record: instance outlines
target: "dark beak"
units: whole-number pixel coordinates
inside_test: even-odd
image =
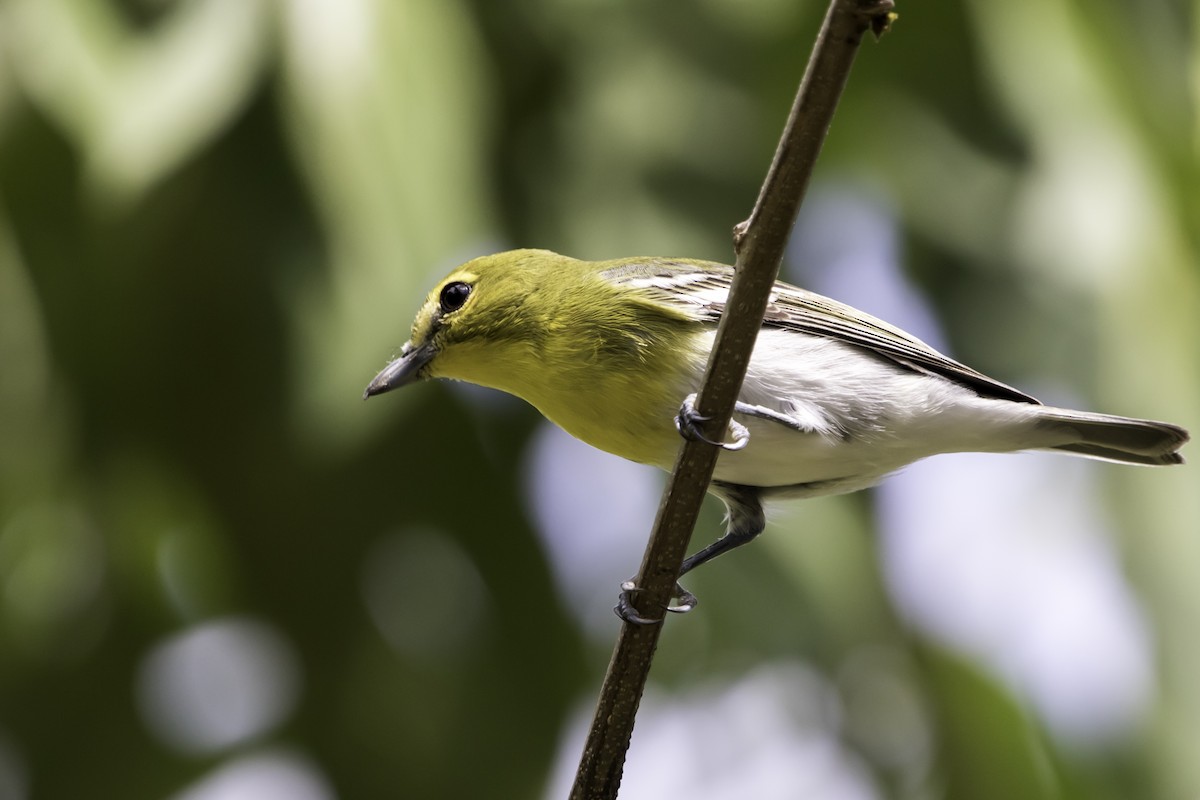
[[[436,349],[428,342],[415,346],[408,341],[402,348],[400,356],[387,365],[368,385],[364,393],[364,399],[396,389],[415,382],[421,379],[420,371],[432,360]]]

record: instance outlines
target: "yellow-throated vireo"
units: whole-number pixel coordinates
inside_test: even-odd
[[[916,338],[857,309],[778,281],[771,296],[711,486],[729,510],[726,535],[684,560],[681,574],[756,537],[765,527],[762,501],[848,492],[868,487],[907,464],[938,453],[1049,450],[1131,464],[1168,465],[1184,463],[1178,449],[1190,438],[1186,430],[1168,423],[1047,407],[1028,395],[942,355]],[[427,378],[448,378],[493,387],[524,399],[567,432],[593,446],[634,461],[672,469],[680,434],[698,436],[693,403],[731,286],[732,267],[689,259],[631,258],[589,263],[542,250],[517,250],[474,259],[455,269],[429,294],[400,353],[365,389],[368,397]],[[696,598],[678,586],[679,611],[693,606]],[[639,621],[624,594],[618,614]]]

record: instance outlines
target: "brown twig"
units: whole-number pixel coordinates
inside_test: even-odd
[[[733,230],[737,269],[695,406],[700,416],[709,418],[702,433],[712,441],[723,441],[792,227],[863,34],[872,31],[879,35],[892,19],[893,0],[831,0],[774,158],[751,215]],[[663,498],[636,582],[639,589],[634,599],[638,614],[660,624],[624,624],[619,634],[571,792],[571,800],[611,800],[616,797],[637,710],[678,573],[719,453],[716,447],[697,441],[684,441]]]

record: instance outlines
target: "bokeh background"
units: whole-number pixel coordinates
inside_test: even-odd
[[[462,259],[505,248],[537,245],[588,258],[659,254],[730,260],[729,228],[750,210],[824,8],[799,0],[0,0],[0,799],[562,798],[618,624],[609,611],[617,584],[637,568],[662,476],[576,444],[515,399],[458,385],[424,385],[363,404],[361,388],[406,338],[411,317],[432,282]],[[942,457],[911,468],[872,492],[781,507],[760,542],[689,577],[700,609],[668,622],[630,756],[622,798],[1197,798],[1200,789],[1200,487],[1195,468],[1138,469],[1044,455]],[[784,268],[788,278],[877,313],[1043,400],[1200,426],[1200,6],[1181,0],[901,0],[895,32],[862,48]],[[709,505],[695,537],[702,544],[720,531],[720,507]]]

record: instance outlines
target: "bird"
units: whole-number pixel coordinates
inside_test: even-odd
[[[851,306],[778,280],[774,285],[729,426],[708,490],[727,506],[725,534],[685,559],[679,576],[754,539],[765,529],[764,503],[851,492],[872,486],[916,460],[944,453],[1043,450],[1133,465],[1164,466],[1185,463],[1179,450],[1190,438],[1185,428],[1170,423],[1053,407],[944,355],[912,335]],[[452,270],[427,296],[398,355],[365,388],[364,399],[430,378],[464,381],[500,390],[527,401],[549,420],[585,443],[630,460],[671,470],[681,435],[703,439],[694,403],[735,273],[731,266],[687,258],[638,257],[601,261],[579,260],[546,250],[520,249],[475,258]],[[625,582],[615,611],[628,622],[648,622],[631,605],[632,583]],[[677,584],[669,611],[687,611],[696,605],[696,596]]]

